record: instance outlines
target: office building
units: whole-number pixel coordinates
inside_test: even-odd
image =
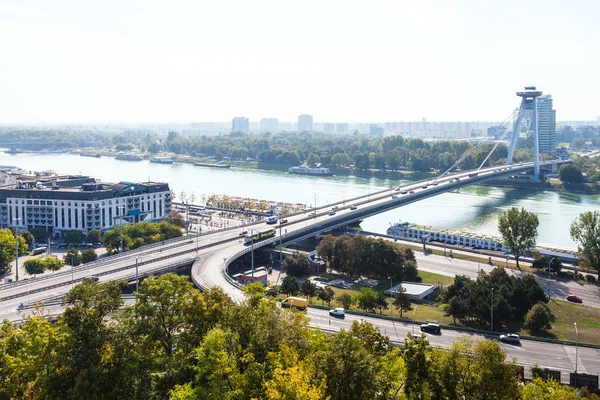
[[[335,133],[335,124],[331,123],[324,123],[323,126],[323,132],[326,133]]]
[[[543,95],[538,97],[537,101],[538,117],[538,127],[539,147],[540,153],[554,153],[556,148],[556,111],[552,108],[553,102],[551,95]]]
[[[0,188],[0,228],[15,227],[21,230],[27,230],[38,227],[44,228],[56,237],[69,230],[77,230],[86,233],[94,228],[104,231],[119,225],[149,220],[161,220],[171,212],[171,195],[168,183],[151,182],[135,183],[130,182],[110,183],[103,183],[86,176],[55,176],[14,177],[14,183]]]
[[[312,131],[313,129],[313,118],[311,115],[303,114],[299,116],[298,117],[298,130],[301,131]]]
[[[244,117],[234,117],[232,121],[232,132],[238,131],[242,132],[246,134],[249,133],[249,119]]]
[[[348,123],[337,123],[336,126],[336,133],[348,133],[349,129],[349,127]]]
[[[374,124],[371,124],[369,127],[369,134],[374,135],[383,135],[384,131],[385,130],[381,127]]]
[[[267,132],[275,133],[279,132],[279,123],[278,119],[274,118],[262,118],[260,122],[260,133]]]

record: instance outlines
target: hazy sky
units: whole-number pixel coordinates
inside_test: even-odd
[[[341,1],[272,1],[250,0],[173,1],[0,0],[0,123],[177,122],[230,120],[234,116],[245,116],[255,121],[267,116],[290,122],[303,113],[313,114],[315,121],[364,121],[441,120],[504,120],[518,103],[514,92],[529,84],[554,96],[558,120],[593,119],[600,115],[600,68],[600,0],[523,0]]]

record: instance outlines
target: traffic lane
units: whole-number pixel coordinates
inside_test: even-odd
[[[555,343],[541,342],[529,340],[522,340],[520,345],[515,345],[499,342],[500,346],[506,351],[508,359],[515,358],[519,365],[530,367],[537,363],[540,367],[570,372],[574,371],[576,347]],[[389,337],[394,341],[402,342],[408,333],[421,334],[419,325],[403,322],[394,322],[382,319],[349,314],[343,319],[329,316],[327,310],[308,308],[307,315],[311,318],[310,326],[319,327],[323,329],[337,331],[341,329],[349,329],[353,321],[367,321],[380,329],[382,333]],[[471,337],[475,339],[489,338],[498,339],[498,335],[484,335],[448,329],[444,329],[440,335],[424,333],[432,345],[441,347],[448,348],[461,336]],[[578,371],[594,374],[600,373],[600,350],[578,346]]]
[[[472,261],[456,259],[432,254],[427,254],[416,252],[415,254],[418,264],[418,269],[428,272],[436,273],[441,275],[453,277],[457,275],[464,275],[476,280],[478,273],[478,269],[485,270],[488,274],[494,267],[487,264],[472,262]],[[540,284],[540,285],[551,297],[564,300],[568,295],[573,294],[581,297],[585,305],[597,308],[600,308],[600,287],[594,285],[568,280],[556,279],[556,277],[552,277],[548,286],[548,279],[539,275],[533,274]],[[528,272],[507,269],[506,272],[511,276],[521,277]]]

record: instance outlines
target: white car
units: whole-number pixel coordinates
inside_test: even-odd
[[[507,343],[520,343],[520,336],[517,334],[509,333],[505,335],[500,335],[500,341]]]
[[[356,210],[357,208],[357,206],[356,205],[352,205],[350,208],[350,210]]]
[[[345,312],[344,308],[336,308],[334,309],[329,311],[329,314],[330,316],[341,317],[343,318],[345,316]]]
[[[333,211],[329,211],[328,214],[330,216],[332,216],[336,214],[335,211],[331,210]]]

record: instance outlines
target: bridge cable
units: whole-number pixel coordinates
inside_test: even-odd
[[[481,164],[477,170],[478,171],[479,171],[491,156],[498,146],[508,133],[510,131],[507,127],[504,131],[504,132],[497,141],[495,145]],[[523,112],[522,110],[517,117],[518,118]],[[497,133],[498,129],[496,129]]]

